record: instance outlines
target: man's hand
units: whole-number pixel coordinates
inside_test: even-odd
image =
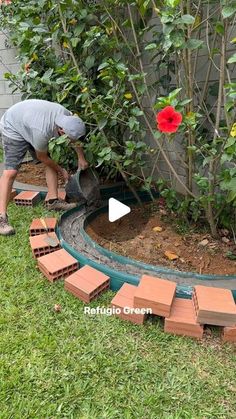
[[[78,158],[78,163],[79,169],[84,170],[86,170],[89,166],[88,162],[84,159],[80,158],[79,160]]]

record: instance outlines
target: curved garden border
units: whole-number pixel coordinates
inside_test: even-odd
[[[159,266],[150,265],[110,252],[97,244],[89,237],[84,228],[89,221],[100,213],[106,211],[107,205],[91,213],[85,218],[84,225],[81,231],[81,235],[87,244],[92,248],[96,248],[97,251],[111,259],[123,264],[145,269],[149,274],[158,275],[172,280],[184,278],[186,283],[187,279],[194,281],[191,285],[185,285],[181,284],[177,285],[177,296],[185,298],[191,298],[192,290],[193,285],[199,284],[218,287],[227,287],[226,284],[230,284],[230,287],[236,300],[236,276],[210,275],[202,275],[190,272],[184,272],[173,270]],[[100,270],[111,277],[111,287],[114,291],[118,289],[126,282],[136,285],[139,283],[141,275],[132,275],[128,273],[124,273],[101,264],[89,258],[85,255],[79,253],[63,239],[60,229],[61,222],[71,214],[75,209],[62,215],[58,226],[56,232],[60,241],[62,246],[79,261],[82,266],[86,264]],[[114,186],[101,186],[102,199],[106,200],[111,196],[116,198],[123,202],[130,203],[134,202],[132,195],[125,187],[123,183],[119,183]],[[46,198],[47,188],[21,183],[16,183],[14,186],[17,192],[28,190],[36,190],[40,192],[42,198]],[[140,194],[145,202],[149,200],[149,194]],[[80,208],[79,206],[76,210],[77,212]]]
[[[200,284],[208,286],[228,288],[232,290],[235,300],[236,298],[236,275],[231,276],[199,274],[192,272],[183,272],[166,268],[161,266],[156,266],[147,264],[119,255],[104,248],[99,245],[86,233],[85,229],[91,220],[101,213],[107,211],[107,205],[94,211],[85,217],[80,233],[87,246],[97,251],[112,261],[116,261],[120,264],[131,266],[147,271],[151,275],[156,276],[158,275],[164,278],[176,281],[177,283],[177,296],[186,298],[190,298],[192,294],[192,287],[195,285]],[[141,275],[132,275],[113,269],[106,265],[99,263],[95,260],[90,259],[86,254],[82,254],[75,249],[63,239],[60,228],[61,223],[65,221],[68,216],[79,209],[78,208],[62,215],[59,225],[57,229],[57,233],[63,247],[77,259],[82,266],[86,264],[98,269],[103,272],[111,278],[111,288],[115,290],[119,289],[125,281],[136,286],[139,282]],[[117,198],[127,204],[134,203],[134,199],[127,195],[122,197],[120,193]],[[144,201],[148,200],[147,194],[141,195]],[[184,279],[185,285],[181,284],[181,279]],[[186,286],[186,280],[189,280],[190,284]]]

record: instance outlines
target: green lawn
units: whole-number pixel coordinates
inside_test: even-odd
[[[160,322],[149,322],[144,326],[138,326],[123,322],[116,318],[103,316],[91,317],[83,315],[83,303],[64,291],[62,281],[51,285],[37,269],[29,247],[28,230],[32,218],[48,213],[40,206],[35,209],[24,209],[11,205],[9,212],[11,221],[17,229],[17,236],[7,238],[0,237],[0,383],[0,419],[11,418],[17,419],[74,418],[84,419],[109,418],[157,419],[162,418],[236,418],[236,385],[235,380],[236,346],[227,344],[221,345],[219,337],[214,336],[200,343],[187,338],[175,337],[164,333]],[[90,306],[108,305],[113,294],[109,292]],[[53,309],[56,302],[62,306],[62,312],[56,313]]]

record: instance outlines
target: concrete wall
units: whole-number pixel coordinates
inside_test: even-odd
[[[0,119],[5,110],[21,100],[21,96],[19,92],[12,94],[12,90],[9,86],[8,81],[4,79],[4,74],[10,72],[15,73],[19,70],[19,65],[17,62],[16,56],[17,52],[13,48],[9,47],[7,36],[4,33],[0,32]]]

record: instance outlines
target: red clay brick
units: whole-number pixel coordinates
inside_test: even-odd
[[[79,275],[90,282],[94,284],[99,286],[101,283],[101,285],[106,281],[110,279],[108,276],[94,268],[88,265],[86,265],[79,269]]]
[[[60,278],[69,276],[78,269],[78,261],[67,252],[63,249],[61,249],[41,257],[37,259],[39,268],[42,273],[46,276],[48,280],[52,282]]]
[[[14,197],[14,203],[15,201],[16,205],[27,206],[33,206],[37,204],[40,200],[40,194],[39,192],[29,191],[23,191]]]
[[[71,275],[65,279],[65,289],[67,290],[77,297],[83,301],[87,303],[96,298],[102,293],[109,288],[110,282],[110,278],[99,271],[87,265],[82,268]]]
[[[230,290],[218,288],[201,286],[202,285],[198,285],[194,287],[193,299],[195,307],[197,318],[197,322],[203,324],[207,324],[223,326],[234,326],[236,323],[236,306],[233,297],[232,293]]]
[[[152,308],[152,313],[161,316],[168,317],[170,314],[171,307],[175,293],[176,287],[176,283],[166,280],[160,279],[160,278],[143,275],[134,295],[134,307],[147,308]]]
[[[39,235],[45,233],[45,229],[42,224],[40,220],[41,219],[34,219],[31,224],[30,229],[30,236],[31,236]],[[57,219],[55,218],[45,218],[45,221],[49,232],[54,232],[56,227],[57,221]]]
[[[196,321],[196,315],[193,302],[194,301],[190,300],[179,298],[174,298],[174,300],[171,309],[170,317],[166,318],[165,319],[164,327],[164,331],[168,333],[172,333],[177,335],[188,336],[196,338],[201,339],[203,335],[203,326],[198,324]]]
[[[232,327],[224,327],[223,330],[223,335],[222,337],[224,342],[231,342],[236,343],[236,325]]]
[[[112,300],[111,303],[111,307],[122,310],[120,311],[122,312],[114,314],[118,317],[124,320],[127,320],[133,323],[138,324],[143,324],[145,320],[146,316],[146,314],[126,313],[124,308],[134,309],[134,296],[137,289],[137,287],[136,286],[125,283],[123,285]]]
[[[37,258],[60,249],[60,243],[55,233],[53,232],[48,234],[44,234],[33,236],[30,237],[30,243],[33,254],[35,258]],[[53,247],[48,244],[46,240],[48,236],[52,238],[57,241],[57,246]]]

